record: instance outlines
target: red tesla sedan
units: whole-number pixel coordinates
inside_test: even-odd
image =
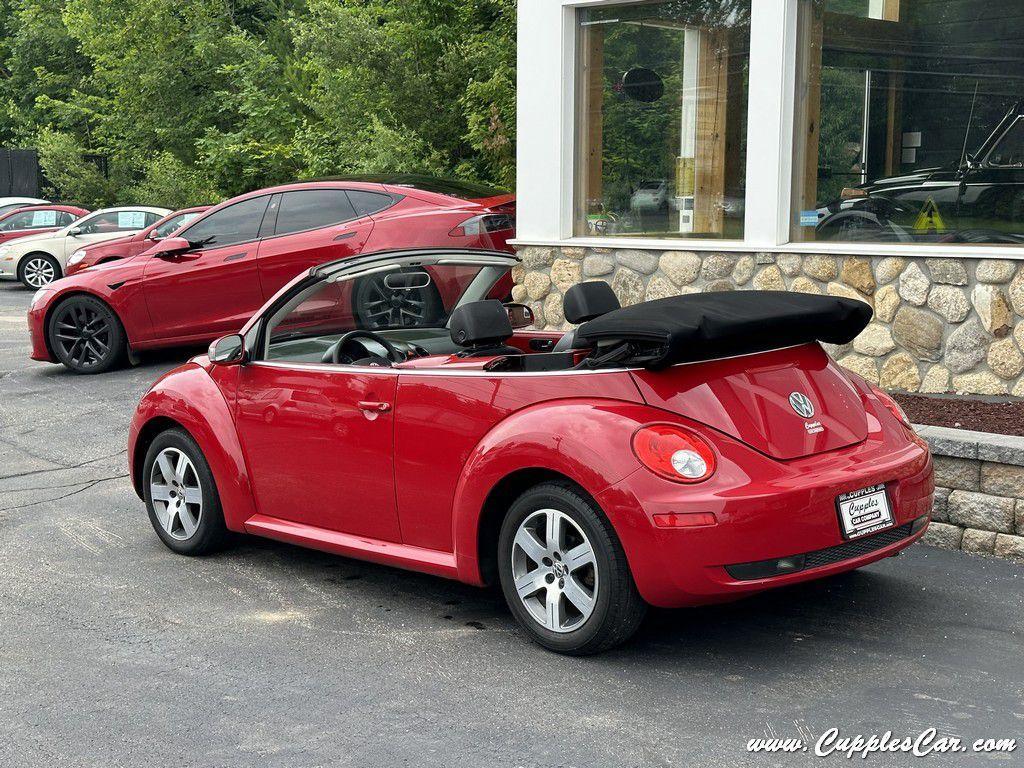
[[[65,276],[74,274],[92,266],[138,255],[152,247],[155,243],[171,235],[213,206],[199,206],[182,209],[171,213],[144,229],[125,237],[100,242],[80,249],[71,254],[64,271]]]
[[[891,398],[833,362],[817,342],[846,343],[862,330],[871,316],[870,306],[849,299],[778,292],[726,292],[667,298],[620,309],[607,283],[581,283],[565,293],[565,316],[580,326],[566,335],[513,328],[529,323],[528,308],[487,298],[518,260],[496,252],[432,249],[361,256],[307,270],[271,299],[240,331],[213,342],[208,353],[167,374],[142,398],[131,424],[128,453],[133,484],[160,539],[173,551],[188,555],[206,553],[223,542],[228,529],[479,584],[499,581],[514,616],[534,639],[553,650],[577,654],[596,652],[626,640],[638,626],[647,605],[678,607],[720,601],[857,568],[900,551],[922,536],[928,524],[934,488],[929,450]],[[353,284],[373,274],[398,291],[414,291],[442,277],[464,286],[436,320],[368,326],[353,305]]]
[[[0,216],[0,243],[26,236],[54,231],[70,224],[90,212],[86,209],[75,206],[46,204],[19,207]]]
[[[325,262],[387,248],[414,246],[489,248],[506,250],[514,228],[514,197],[494,189],[469,183],[416,176],[324,180],[284,185],[242,195],[208,210],[178,232],[137,255],[89,267],[42,288],[32,300],[29,315],[33,359],[61,363],[77,373],[98,373],[116,366],[128,353],[151,348],[203,343],[240,327],[250,315],[300,270]],[[355,308],[368,325],[390,323],[392,315],[400,315],[407,324],[436,317],[443,303],[442,280],[413,291],[395,292],[370,275],[356,285]]]

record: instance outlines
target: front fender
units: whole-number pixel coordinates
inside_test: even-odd
[[[255,513],[250,479],[230,409],[220,389],[202,366],[190,362],[160,378],[144,396],[137,407],[130,429],[128,453],[133,482],[137,492],[141,491],[140,469],[155,425],[164,420],[171,420],[186,430],[198,444],[212,471],[222,506],[226,526],[233,531],[244,531],[244,522]]]
[[[641,404],[595,400],[548,402],[517,411],[495,426],[478,444],[466,462],[456,490],[453,508],[453,540],[459,579],[472,583],[482,583],[479,546],[481,519],[488,496],[501,481],[519,471],[540,469],[555,472],[572,480],[594,497],[641,467],[632,451],[631,438],[637,428],[646,423],[665,420],[666,413]],[[628,519],[611,520],[616,528],[647,524],[640,509]]]

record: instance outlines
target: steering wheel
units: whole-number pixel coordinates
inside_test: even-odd
[[[328,351],[324,357],[329,357],[329,362],[336,364],[342,363],[342,350],[352,341],[358,339],[365,339],[375,342],[384,348],[387,354],[387,360],[392,363],[398,363],[404,361],[404,356],[385,338],[373,332],[365,330],[354,330],[344,334]],[[379,357],[369,352],[363,347],[369,357]]]

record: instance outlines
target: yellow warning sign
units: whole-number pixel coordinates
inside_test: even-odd
[[[929,197],[926,201],[913,226],[913,230],[927,232],[937,232],[944,231],[946,227],[933,198]]]

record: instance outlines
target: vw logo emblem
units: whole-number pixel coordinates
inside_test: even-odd
[[[794,411],[800,416],[806,419],[813,418],[815,411],[813,405],[807,396],[799,392],[792,392],[789,397],[789,402]]]

